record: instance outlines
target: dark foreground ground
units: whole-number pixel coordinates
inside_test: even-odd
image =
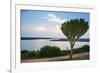
[[[56,61],[65,61],[69,60],[69,56],[61,56],[59,57],[47,58],[35,59],[27,59],[21,60],[21,63],[28,63],[39,62],[43,62]],[[89,60],[89,52],[84,52],[86,53],[81,53],[75,54],[73,55],[73,59],[71,60]]]

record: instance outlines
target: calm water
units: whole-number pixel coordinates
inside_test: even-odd
[[[52,46],[56,46],[60,48],[62,49],[60,50],[67,50],[65,49],[70,48],[69,42],[67,41],[50,41],[47,39],[39,39],[35,40],[21,40],[21,49],[23,50],[27,50],[31,51],[34,50],[38,50],[42,47],[47,45]],[[84,45],[89,45],[89,42],[76,42],[74,48],[76,48],[80,47]]]

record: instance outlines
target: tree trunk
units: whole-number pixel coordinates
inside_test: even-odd
[[[70,59],[72,59],[73,53],[73,49],[75,42],[74,43],[70,42],[70,50],[71,48],[70,53]]]
[[[70,59],[72,59],[73,51],[72,52],[73,49],[71,47],[70,54]]]

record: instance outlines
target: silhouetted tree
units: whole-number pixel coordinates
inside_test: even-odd
[[[61,29],[64,34],[68,39],[70,43],[71,51],[70,55],[70,59],[72,59],[72,51],[76,41],[83,35],[85,34],[89,27],[88,24],[88,22],[81,18],[79,19],[72,19],[63,23],[61,27]]]

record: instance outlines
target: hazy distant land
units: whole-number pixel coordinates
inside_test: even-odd
[[[45,39],[49,39],[51,41],[68,41],[68,39],[64,38],[55,38],[43,37],[21,37],[21,40],[32,40]],[[77,41],[82,42],[89,42],[90,41],[89,38],[81,38]]]

